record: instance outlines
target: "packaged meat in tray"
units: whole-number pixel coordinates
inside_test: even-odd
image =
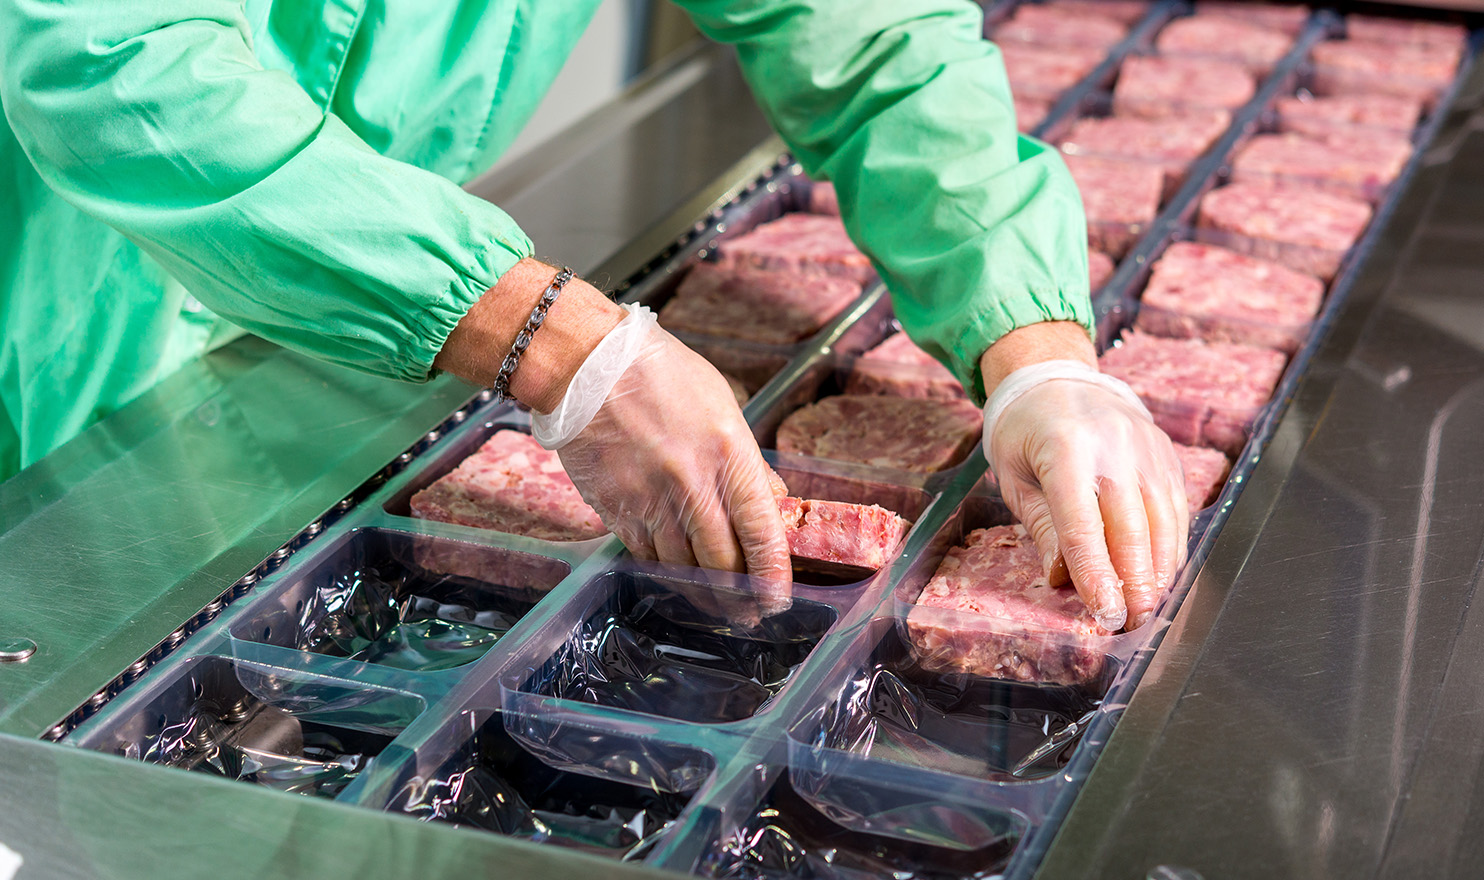
[[[1217,59],[1136,55],[1124,59],[1113,93],[1114,114],[1153,117],[1187,115],[1209,109],[1235,110],[1250,101],[1256,93],[1256,80],[1243,65]]]
[[[1430,108],[1455,77],[1464,49],[1462,41],[1451,45],[1425,45],[1351,39],[1322,42],[1314,47],[1312,89],[1318,95],[1353,95],[1374,94],[1419,99]]]
[[[1004,63],[1013,96],[1053,102],[1064,92],[1076,85],[1093,71],[1105,56],[1104,50],[1084,47],[1054,47],[1013,44],[1006,44],[998,47]]]
[[[1198,239],[1277,263],[1327,281],[1333,278],[1346,254],[1362,234],[1372,215],[1372,207],[1362,200],[1301,187],[1238,182],[1211,191],[1200,201],[1196,234]]]
[[[1324,282],[1275,263],[1212,245],[1190,242],[1175,242],[1153,264],[1151,276],[1140,297],[1135,329],[1158,336],[1201,339],[1211,342],[1235,342],[1294,353],[1306,338],[1324,297]]]
[[[1283,133],[1258,134],[1237,151],[1231,163],[1231,181],[1320,190],[1345,197],[1376,203],[1400,173],[1412,154],[1412,142],[1407,135],[1372,130],[1359,132],[1333,131],[1321,134]]]
[[[1266,76],[1293,45],[1293,34],[1223,15],[1205,15],[1198,8],[1196,14],[1174,19],[1161,30],[1155,42],[1156,49],[1164,56],[1175,58],[1208,58],[1241,64],[1258,77]]]
[[[426,821],[446,823],[621,860],[640,861],[673,830],[685,809],[715,771],[716,759],[702,748],[635,734],[475,707],[460,711],[429,737],[385,785],[384,810]]]
[[[249,782],[289,793],[326,798],[347,797],[390,742],[425,710],[425,701],[409,693],[217,656],[204,656],[188,659],[132,699],[115,704],[76,742],[81,746],[148,762]]]
[[[1053,137],[1066,155],[1108,158],[1157,165],[1164,173],[1163,199],[1171,198],[1183,183],[1189,166],[1208,150],[1229,126],[1231,117],[1227,110],[1211,109],[1186,115],[1152,118],[1124,116],[1086,116],[1063,125]]]
[[[564,560],[431,536],[380,529],[360,529],[347,534],[317,554],[315,563],[281,580],[234,623],[231,632],[238,639],[418,672],[432,672],[460,667],[481,658],[572,569]]]
[[[1132,26],[1141,20],[1150,10],[1151,4],[1142,0],[1046,0],[1044,5],[1051,8],[1080,15],[1108,18],[1128,26]]]
[[[1370,94],[1317,96],[1304,89],[1295,95],[1278,98],[1275,110],[1275,127],[1281,131],[1322,136],[1335,133],[1365,136],[1384,133],[1410,137],[1423,113],[1423,102],[1416,98]]]
[[[1106,51],[1127,36],[1128,26],[1112,18],[1086,14],[1079,10],[1059,8],[1055,5],[1024,3],[1015,8],[1010,17],[997,25],[990,35],[990,39],[1001,45],[1020,43],[1041,47],[1069,47],[1088,48]]]
[[[1066,153],[1064,159],[1081,195],[1087,222],[1089,247],[1119,259],[1143,234],[1157,214],[1165,187],[1165,173],[1159,164]]]
[[[1207,17],[1223,17],[1296,36],[1308,21],[1311,11],[1308,7],[1295,4],[1265,3],[1248,0],[1196,0],[1195,9],[1197,14]]]

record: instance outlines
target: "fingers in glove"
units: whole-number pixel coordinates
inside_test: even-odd
[[[1188,554],[1189,528],[1193,512],[1189,510],[1188,497],[1185,490],[1185,482],[1182,468],[1176,466],[1170,470],[1170,489],[1176,520],[1177,552],[1176,571],[1185,564]]]
[[[1116,632],[1123,628],[1128,616],[1122,585],[1109,554],[1095,480],[1072,467],[1054,469],[1043,476],[1043,485],[1056,533],[1057,541],[1076,589],[1099,624],[1110,632]]]
[[[1146,486],[1143,490],[1143,505],[1147,515],[1156,588],[1162,592],[1170,587],[1181,563],[1181,551],[1184,542],[1180,525],[1181,512],[1176,509],[1176,499],[1167,491],[1160,490],[1168,484],[1163,480],[1157,480],[1153,488]]]
[[[784,525],[777,498],[766,477],[770,471],[759,455],[755,464],[756,478],[740,488],[731,508],[731,525],[737,537],[747,572],[756,579],[763,615],[768,617],[790,608],[792,574],[790,553]]]
[[[1060,547],[1049,504],[1039,488],[1020,481],[1005,488],[1004,496],[1034,542],[1042,562],[1042,570],[1047,574],[1049,583],[1054,586],[1063,586],[1069,582],[1070,577],[1060,551]]]
[[[1151,544],[1151,525],[1143,494],[1137,482],[1100,477],[1098,496],[1105,532],[1108,555],[1122,583],[1123,596],[1127,614],[1127,629],[1132,630],[1142,625],[1152,614],[1161,592],[1162,582],[1157,579]]]

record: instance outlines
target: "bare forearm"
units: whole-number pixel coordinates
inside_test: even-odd
[[[536,333],[511,380],[511,396],[540,412],[549,412],[560,402],[573,375],[600,341],[623,318],[623,311],[600,291],[576,277],[569,282],[550,309],[541,330]],[[510,347],[557,270],[532,258],[518,262],[473,306],[449,336],[434,365],[481,386],[492,384]]]
[[[1060,321],[1028,325],[1012,331],[999,339],[981,357],[980,362],[986,393],[992,394],[1002,380],[1017,369],[1047,360],[1075,360],[1097,367],[1096,352],[1084,329],[1074,322]]]

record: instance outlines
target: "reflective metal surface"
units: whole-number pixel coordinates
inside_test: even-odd
[[[1478,876],[1484,738],[1478,718],[1484,696],[1484,615],[1473,602],[1484,545],[1484,471],[1478,441],[1484,434],[1484,247],[1484,78],[1475,73],[1384,233],[1260,466],[1037,876],[1145,877],[1179,869],[1213,877]]]

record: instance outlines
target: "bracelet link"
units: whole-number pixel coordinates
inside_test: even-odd
[[[523,355],[529,346],[535,333],[544,323],[547,313],[565,286],[574,276],[573,269],[564,266],[547,286],[524,326],[517,335],[508,354],[503,361],[492,388],[499,402],[510,398],[509,385]]]

